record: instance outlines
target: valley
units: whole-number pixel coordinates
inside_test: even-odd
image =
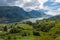
[[[21,22],[11,23],[11,24],[0,24],[0,40],[60,40],[60,19],[59,18],[56,20],[56,18],[57,16],[52,17],[49,19],[38,20],[34,24],[33,22],[27,21],[26,22],[23,22],[21,23]],[[58,17],[60,16],[58,15]],[[58,21],[57,21],[58,20]]]
[[[16,6],[0,6],[0,40],[60,40],[60,15],[53,16],[45,14],[45,13],[41,11],[33,10],[29,12],[24,11],[23,9]]]

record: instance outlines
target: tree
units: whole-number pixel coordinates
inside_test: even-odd
[[[3,30],[6,31],[8,30],[6,25]]]
[[[32,25],[32,22],[28,21],[27,20],[26,24]]]
[[[10,31],[10,33],[19,33],[21,31],[16,28],[12,28]]]
[[[36,31],[33,31],[33,35],[36,36],[40,36],[40,33]]]

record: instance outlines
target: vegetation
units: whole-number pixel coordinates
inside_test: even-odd
[[[17,22],[18,23],[6,24],[0,24],[0,40],[60,40],[60,19],[56,20],[55,19],[53,20],[49,19],[51,20],[47,20],[43,19],[45,20],[37,20],[36,23],[33,23],[29,21],[21,23]]]

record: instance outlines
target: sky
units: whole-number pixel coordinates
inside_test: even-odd
[[[59,15],[60,13],[60,0],[0,0],[0,6],[18,6],[22,8],[26,11],[37,10],[44,9],[42,10],[47,10],[47,12],[45,12],[46,14],[56,16],[54,15]]]

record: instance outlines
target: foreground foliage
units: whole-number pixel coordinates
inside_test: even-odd
[[[0,24],[0,40],[60,40],[60,20],[39,20],[41,21],[37,20],[36,23],[33,23],[29,21],[21,23],[17,23],[9,24]]]

